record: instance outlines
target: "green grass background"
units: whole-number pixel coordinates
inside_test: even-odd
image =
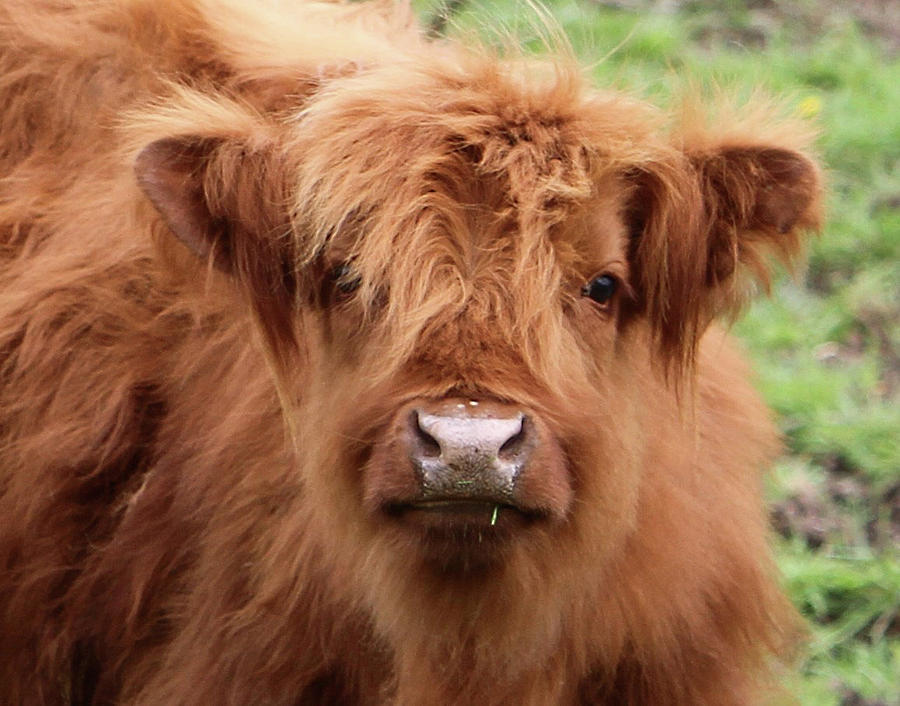
[[[755,85],[782,96],[821,125],[820,151],[829,175],[828,225],[813,243],[805,273],[778,281],[771,298],[758,300],[734,327],[755,362],[759,387],[778,415],[788,448],[770,478],[769,494],[779,562],[788,591],[810,624],[810,641],[795,676],[785,678],[803,706],[867,706],[900,704],[900,296],[900,20],[889,2],[727,0],[723,2],[548,0],[544,4],[600,85],[622,87],[659,101],[682,78],[751,90]],[[530,49],[542,51],[534,10],[523,0],[473,0],[454,13],[451,32],[468,28],[513,30]],[[421,0],[413,4],[428,18],[440,3]]]

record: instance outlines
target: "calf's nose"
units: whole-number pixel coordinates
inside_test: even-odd
[[[534,433],[529,433],[530,422],[523,412],[495,404],[482,407],[468,403],[445,404],[439,409],[418,408],[413,410],[409,421],[411,429],[409,455],[420,476],[425,497],[462,500],[474,498],[496,502],[512,502],[517,477],[525,466],[535,447]]]

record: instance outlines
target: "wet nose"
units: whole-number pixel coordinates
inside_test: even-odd
[[[449,405],[437,410],[418,408],[413,410],[410,418],[411,438],[410,458],[420,474],[425,496],[453,499],[477,498],[494,501],[511,501],[517,477],[527,463],[535,445],[528,418],[523,412],[497,404],[481,407],[470,402]]]

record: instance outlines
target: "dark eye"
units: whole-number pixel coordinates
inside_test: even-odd
[[[603,274],[594,278],[584,285],[581,292],[583,296],[588,297],[597,303],[603,305],[607,304],[613,296],[617,287],[617,280],[612,276],[608,274]]]
[[[329,274],[329,278],[337,292],[343,296],[348,296],[355,292],[361,284],[361,280],[351,265],[347,263],[341,263],[330,270]]]

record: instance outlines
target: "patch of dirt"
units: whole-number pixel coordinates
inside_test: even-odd
[[[817,2],[813,0],[745,0],[741,3],[711,3],[701,0],[584,0],[592,4],[633,11],[665,13],[681,12],[703,17],[695,37],[700,43],[724,42],[752,48],[764,46],[781,27],[788,26],[794,34],[802,38],[814,39],[835,24],[851,19],[855,20],[866,34],[876,39],[889,54],[900,54],[900,3],[896,0],[821,0]]]
[[[800,537],[810,549],[816,550],[834,546],[869,546],[876,552],[900,545],[900,482],[894,483],[882,490],[876,490],[840,456],[834,455],[816,459],[826,472],[825,483],[816,483],[806,480],[796,483],[785,499],[773,504],[770,509],[770,519],[775,530],[784,538]]]
[[[846,687],[840,689],[841,695],[840,706],[890,706],[887,702],[880,700],[872,700],[864,698],[861,694]]]
[[[824,3],[845,7],[854,14],[866,32],[881,39],[892,53],[900,52],[900,4],[895,0],[855,0],[855,2],[847,3]]]

